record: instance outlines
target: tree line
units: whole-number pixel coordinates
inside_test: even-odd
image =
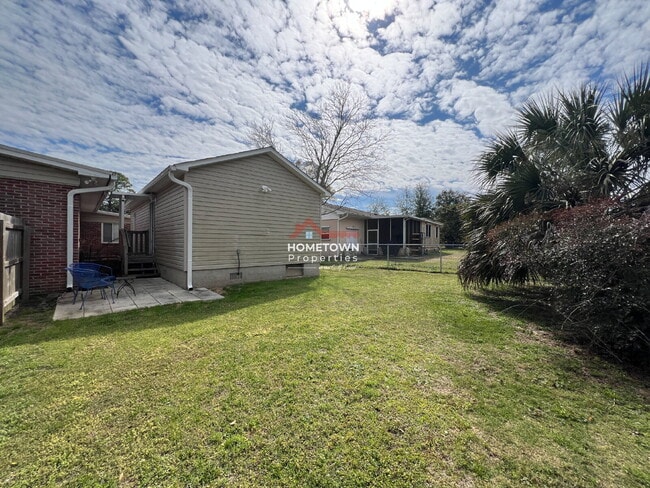
[[[464,243],[463,216],[471,199],[467,194],[455,190],[447,189],[439,193],[433,199],[429,187],[423,183],[419,183],[411,187],[407,187],[401,190],[395,203],[395,208],[399,214],[431,219],[442,224],[440,242],[446,244],[460,244]],[[370,212],[382,215],[387,215],[395,211],[383,200],[375,198],[368,207]]]

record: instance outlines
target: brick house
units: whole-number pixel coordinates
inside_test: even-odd
[[[79,261],[87,261],[94,262],[99,261],[112,266],[115,270],[119,270],[119,265],[117,264],[121,259],[121,254],[119,234],[119,214],[99,210],[95,212],[82,212],[80,220]],[[125,222],[124,229],[130,230],[130,216],[125,214]]]
[[[29,279],[30,293],[41,294],[61,291],[72,284],[65,270],[66,265],[79,260],[80,242],[88,239],[83,234],[84,229],[95,229],[101,224],[87,225],[83,221],[90,220],[107,194],[112,189],[115,176],[109,171],[0,145],[0,212],[21,218],[31,230]],[[103,219],[117,221],[117,217],[104,215]],[[111,240],[116,236],[111,233]],[[100,244],[102,240],[100,227]]]

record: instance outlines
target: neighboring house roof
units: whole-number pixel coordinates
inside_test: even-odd
[[[431,219],[401,214],[392,214],[388,215],[374,214],[370,212],[360,210],[349,207],[333,205],[334,204],[324,204],[323,207],[322,216],[330,214],[346,214],[367,219],[380,219],[401,218],[426,222],[438,226],[443,226],[440,222],[435,221]]]
[[[364,218],[373,218],[378,217],[378,214],[374,214],[370,212],[360,210],[345,206],[337,205],[327,203],[322,205],[323,209],[322,215],[333,213],[337,213],[338,214],[343,213]]]
[[[3,145],[0,145],[0,155],[23,160],[55,168],[74,172],[81,176],[92,177],[106,179],[111,178],[112,172],[89,166],[27,151]]]
[[[114,179],[114,174],[110,171],[105,170],[65,160],[35,153],[16,148],[0,145],[0,157],[10,161],[15,160],[14,169],[9,171],[9,177],[27,180],[41,181],[48,183],[61,183],[75,187],[82,188],[105,187]],[[108,192],[92,192],[80,194],[79,198],[81,210],[87,212],[96,211]],[[20,168],[20,162],[28,164],[37,165],[55,169],[51,173],[49,171],[36,175],[29,174],[29,170],[14,175],[16,168]],[[63,181],[52,176],[61,174],[70,175]]]
[[[184,162],[171,165],[166,168],[162,171],[142,189],[139,193],[145,193],[155,191],[161,183],[167,183],[167,174],[171,168],[172,171],[188,171],[193,168],[232,161],[244,158],[263,155],[267,155],[277,162],[319,193],[325,196],[329,196],[329,192],[315,182],[301,170],[279,153],[272,147],[263,148],[198,160]]]

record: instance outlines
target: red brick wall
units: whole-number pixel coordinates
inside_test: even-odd
[[[94,222],[82,221],[80,225],[80,250],[84,260],[120,259],[121,248],[119,243],[113,243],[109,244],[101,242],[101,229],[102,223],[98,222]],[[125,222],[125,228],[129,230],[129,224]]]
[[[60,184],[0,178],[0,212],[24,219],[26,224],[31,228],[30,275],[30,293],[36,294],[63,291],[66,286],[66,242],[67,220],[67,193],[74,187]],[[75,243],[78,239],[79,209],[78,196],[75,200]],[[78,260],[78,246],[75,246],[74,261]]]
[[[98,255],[101,248],[102,248],[101,239],[101,223],[97,222],[88,222],[82,221],[80,224],[80,251],[84,256],[84,260],[92,259],[96,254]]]

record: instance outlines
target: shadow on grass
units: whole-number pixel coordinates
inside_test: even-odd
[[[497,288],[467,291],[468,296],[472,299],[487,306],[491,310],[505,316],[531,323],[548,333],[556,340],[573,348],[575,352],[599,357],[610,363],[618,364],[631,375],[643,381],[646,385],[650,385],[648,378],[650,374],[650,363],[634,363],[624,360],[602,348],[596,348],[588,342],[585,336],[578,333],[567,325],[565,317],[558,313],[549,305],[550,295],[549,290],[542,287],[499,287]]]
[[[560,325],[563,321],[562,317],[551,309],[548,304],[548,291],[542,288],[530,287],[504,288],[499,287],[489,289],[471,290],[467,291],[467,295],[474,300],[487,306],[492,310],[508,317],[533,322],[547,329],[560,331]]]
[[[296,279],[235,285],[225,289],[225,299],[213,301],[187,302],[126,311],[79,319],[72,319],[53,322],[52,318],[56,304],[56,296],[38,297],[23,305],[10,315],[8,324],[0,328],[0,349],[27,344],[35,344],[51,341],[111,334],[117,332],[128,332],[165,327],[172,327],[188,322],[197,321],[221,315],[252,306],[292,297],[313,291],[319,278],[303,278]]]

